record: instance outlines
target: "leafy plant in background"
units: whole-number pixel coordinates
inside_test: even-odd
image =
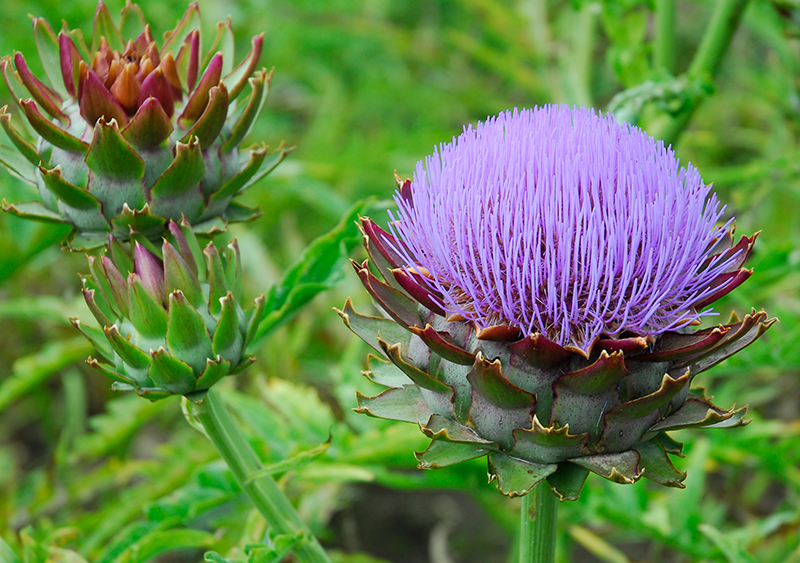
[[[263,51],[279,71],[270,85],[270,108],[255,119],[249,139],[287,138],[298,148],[261,189],[247,191],[235,201],[269,211],[259,221],[230,226],[214,243],[221,252],[235,235],[242,261],[242,293],[248,302],[267,287],[264,320],[247,352],[260,358],[251,368],[214,386],[269,474],[275,478],[335,561],[375,561],[361,551],[396,562],[517,561],[520,499],[506,499],[485,481],[485,459],[468,460],[437,471],[416,471],[414,455],[430,442],[414,425],[369,418],[353,412],[356,389],[371,397],[383,388],[359,376],[368,346],[347,332],[329,306],[352,294],[355,308],[363,312],[371,305],[356,276],[343,276],[344,257],[359,244],[353,201],[390,192],[390,170],[408,174],[423,154],[461,128],[507,109],[555,102],[612,108],[618,117],[672,142],[682,161],[696,164],[745,233],[765,229],[747,262],[756,277],[721,299],[714,309],[746,312],[757,303],[782,319],[759,342],[702,375],[719,406],[747,400],[754,423],[732,432],[676,431],[687,458],[672,460],[686,476],[686,490],[668,490],[645,481],[626,488],[594,477],[583,485],[580,501],[559,512],[557,555],[560,561],[635,561],[796,563],[799,513],[796,387],[798,322],[798,146],[796,10],[786,3],[694,1],[514,2],[447,0],[421,3],[356,1],[348,3],[243,0],[201,5],[206,23],[233,16],[236,52],[247,53],[251,37],[265,31]],[[152,403],[129,393],[115,393],[83,361],[93,347],[66,320],[75,317],[93,325],[75,271],[91,273],[83,256],[59,253],[51,244],[68,236],[69,225],[37,223],[0,214],[0,317],[4,325],[0,377],[0,534],[18,558],[81,557],[94,563],[163,561],[183,563],[208,557],[233,561],[279,556],[263,547],[267,527],[207,438],[182,422],[175,397]],[[0,14],[0,53],[23,52],[33,74],[45,81],[33,34],[23,25],[29,12],[72,23],[90,22],[94,6],[45,0],[9,0]],[[184,14],[186,5],[163,3],[144,6],[156,39]],[[8,202],[41,200],[38,189],[7,174],[0,188]],[[285,535],[271,545],[280,552],[294,541]],[[28,128],[10,104],[14,128]],[[360,214],[376,217],[389,203]],[[215,27],[203,27],[204,39],[215,37]],[[325,288],[331,298],[310,300]],[[673,120],[688,109],[692,120]]]

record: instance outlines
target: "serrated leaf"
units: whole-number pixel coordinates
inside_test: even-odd
[[[249,483],[263,477],[294,470],[310,463],[324,454],[329,449],[331,442],[331,436],[327,441],[312,449],[301,452],[289,458],[267,466],[249,475],[246,482]]]
[[[93,345],[82,336],[60,341],[52,341],[44,345],[41,350],[16,360],[12,366],[12,376],[4,380],[0,386],[0,411],[26,394],[36,389],[51,376],[70,364],[86,358],[93,351]]]

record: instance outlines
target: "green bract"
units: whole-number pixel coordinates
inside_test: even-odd
[[[225,376],[239,372],[255,359],[245,353],[264,314],[264,297],[259,295],[250,311],[244,312],[241,307],[241,268],[238,247],[234,240],[222,254],[211,242],[202,251],[190,225],[184,221],[179,225],[171,221],[168,226],[169,240],[164,240],[160,253],[143,237],[132,233],[132,252],[112,236],[104,256],[97,258],[89,256],[90,275],[84,278],[84,298],[103,330],[88,327],[73,318],[73,323],[95,346],[100,359],[88,359],[90,365],[115,380],[114,389],[134,391],[153,400],[176,394],[200,398],[205,390]]]
[[[109,232],[124,242],[131,228],[154,241],[161,237],[167,220],[185,218],[200,232],[215,232],[225,227],[226,222],[247,220],[258,213],[233,201],[234,197],[267,174],[287,154],[283,146],[274,154],[263,143],[241,152],[240,147],[264,105],[272,73],[256,69],[263,45],[263,35],[254,37],[250,53],[234,68],[233,35],[230,21],[219,24],[217,38],[205,57],[201,48],[199,6],[192,2],[183,18],[158,48],[138,6],[130,3],[123,8],[119,27],[114,24],[106,6],[100,2],[96,11],[92,46],[87,48],[79,31],[62,30],[57,36],[44,18],[33,18],[33,30],[46,79],[33,76],[21,52],[0,61],[0,72],[26,121],[13,123],[7,108],[0,109],[0,123],[16,150],[0,145],[0,161],[15,176],[37,187],[42,201],[2,205],[4,209],[19,216],[38,220],[66,223],[74,227],[69,243],[73,249],[102,246]],[[240,99],[249,82],[249,98]],[[264,164],[270,154],[274,155],[269,166]]]
[[[756,310],[741,320],[733,317],[729,324],[695,332],[670,331],[655,337],[636,336],[599,339],[588,354],[562,347],[539,333],[525,336],[520,329],[503,324],[477,329],[475,323],[444,312],[437,296],[419,276],[427,274],[404,264],[399,251],[403,243],[367,219],[361,220],[367,252],[382,279],[371,272],[367,262],[354,265],[361,282],[387,317],[367,317],[354,312],[349,300],[340,315],[351,330],[375,349],[379,356],[370,356],[367,377],[389,389],[375,397],[358,396],[359,411],[380,418],[416,423],[432,441],[427,450],[416,454],[421,468],[437,468],[487,455],[490,479],[495,479],[501,491],[511,496],[524,495],[545,478],[561,500],[576,500],[589,471],[619,483],[631,483],[643,476],[663,485],[681,487],[685,475],[676,469],[667,454],[680,455],[682,447],[666,431],[692,427],[730,427],[742,424],[746,408],[723,410],[715,406],[699,391],[690,390],[692,378],[756,340],[775,320]],[[738,257],[737,270],[749,254],[754,238],[743,237],[740,243],[721,250],[721,255]],[[401,190],[409,190],[409,182],[400,183]]]

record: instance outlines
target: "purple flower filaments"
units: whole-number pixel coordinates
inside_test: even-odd
[[[617,337],[629,333],[653,336],[691,324],[712,311],[703,309],[709,297],[727,285],[740,283],[731,273],[740,267],[737,253],[714,254],[714,247],[723,239],[733,219],[719,225],[724,209],[693,166],[682,167],[672,151],[637,128],[591,110],[560,105],[517,111],[508,111],[464,131],[417,165],[410,192],[397,193],[398,215],[391,214],[393,233],[405,244],[396,249],[410,267],[422,273],[432,292],[439,294],[444,309],[476,323],[479,328],[500,325],[515,326],[527,334],[541,333],[560,345],[588,354],[599,336]]]

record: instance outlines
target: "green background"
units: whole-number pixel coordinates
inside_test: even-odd
[[[245,196],[265,214],[252,223],[230,229],[242,247],[248,293],[253,296],[275,285],[310,241],[333,228],[356,200],[371,196],[386,201],[395,189],[393,172],[409,177],[417,161],[473,123],[505,109],[554,102],[609,108],[655,133],[666,114],[695,111],[674,147],[682,162],[692,162],[728,206],[742,235],[762,230],[750,261],[753,277],[714,307],[724,315],[763,308],[781,320],[762,340],[697,380],[723,406],[750,404],[753,422],[743,429],[677,433],[688,453],[677,465],[689,473],[686,490],[664,489],[647,482],[622,487],[591,477],[579,502],[560,506],[559,559],[576,562],[800,562],[800,150],[800,10],[794,2],[751,1],[716,76],[685,76],[710,21],[715,2],[677,2],[674,35],[658,47],[656,8],[671,3],[454,0],[411,2],[385,0],[287,1],[201,2],[206,46],[213,40],[216,22],[231,16],[241,58],[254,34],[266,32],[262,65],[276,68],[270,97],[251,139],[298,146],[287,161]],[[227,554],[257,540],[264,530],[202,436],[183,421],[177,399],[154,404],[108,390],[107,382],[82,364],[90,350],[66,319],[88,316],[75,272],[85,270],[85,258],[57,248],[65,230],[1,215],[0,228],[0,536],[17,552],[33,558],[47,551],[67,562],[73,549],[89,561],[200,561],[205,549]],[[511,557],[519,501],[505,498],[485,482],[485,460],[436,471],[417,472],[412,451],[425,448],[425,439],[412,425],[394,424],[354,414],[355,388],[372,395],[377,389],[362,377],[367,347],[346,330],[332,309],[351,295],[360,311],[372,307],[352,272],[341,259],[324,284],[334,286],[263,341],[256,366],[229,385],[229,398],[266,461],[278,461],[322,444],[332,432],[332,446],[312,463],[278,476],[322,540],[345,553],[366,553],[396,562],[502,562]],[[62,18],[91,37],[93,3],[5,0],[0,15],[0,55],[21,51],[39,72],[28,14],[45,17],[57,29]],[[175,24],[186,5],[171,0],[140,4],[158,38]],[[29,189],[4,172],[0,177],[0,196],[12,201],[33,199]],[[369,561],[368,556],[341,556],[346,561]],[[0,84],[0,100],[11,101]],[[115,16],[122,3],[108,4]]]

